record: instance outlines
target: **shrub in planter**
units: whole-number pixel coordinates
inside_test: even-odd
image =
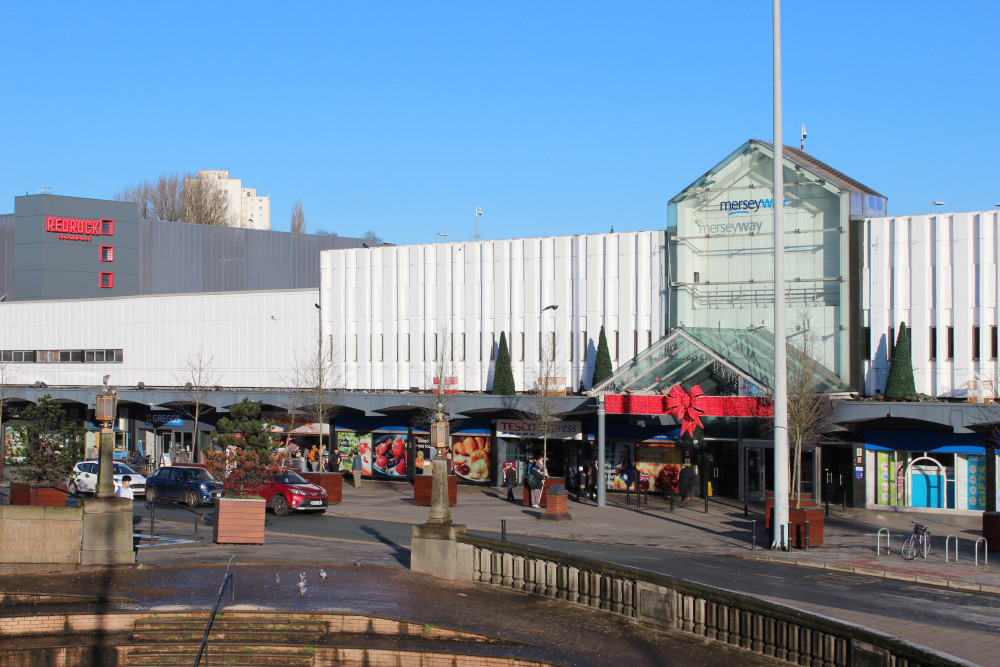
[[[19,481],[39,485],[55,486],[65,485],[76,462],[83,458],[84,448],[83,442],[84,430],[78,421],[67,416],[62,406],[47,394],[41,398],[37,404],[27,406],[22,413],[22,420],[14,428],[16,437],[24,446],[24,462],[12,471],[12,476]]]

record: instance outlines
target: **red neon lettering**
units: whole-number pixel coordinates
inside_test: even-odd
[[[45,222],[45,231],[63,234],[102,235],[106,223],[111,233],[113,233],[113,221],[109,219],[99,221],[95,220],[67,218],[47,216]]]

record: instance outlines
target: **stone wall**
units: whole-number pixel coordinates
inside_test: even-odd
[[[940,654],[882,633],[745,596],[677,580],[657,574],[541,549],[465,535],[457,535],[458,578],[563,600],[635,619],[639,622],[716,641],[792,663],[821,666],[850,665],[940,666],[956,664]]]
[[[0,506],[0,564],[79,564],[82,539],[83,508],[20,506]]]

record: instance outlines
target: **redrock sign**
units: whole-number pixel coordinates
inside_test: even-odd
[[[91,220],[47,216],[46,221],[46,231],[60,234],[59,239],[89,241],[91,236],[114,235],[114,221],[109,219]]]

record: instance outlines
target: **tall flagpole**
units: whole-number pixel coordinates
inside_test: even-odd
[[[775,343],[774,364],[774,511],[772,548],[787,549],[789,524],[789,461],[787,419],[787,371],[784,252],[783,229],[783,205],[784,201],[781,78],[780,0],[773,0],[773,149],[774,267],[774,339]]]

